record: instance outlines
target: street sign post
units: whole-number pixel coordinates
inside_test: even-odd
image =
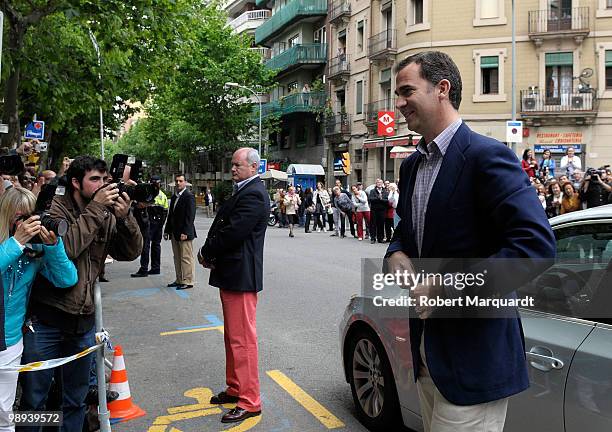
[[[259,167],[258,170],[258,174],[264,174],[267,170],[267,159],[260,159]]]
[[[27,124],[25,131],[25,139],[32,139],[43,140],[44,138],[45,122],[36,120]]]
[[[386,181],[387,163],[387,150],[386,137],[395,135],[395,127],[394,111],[378,111],[378,135],[383,137],[383,172],[382,179]]]
[[[511,143],[522,143],[523,133],[523,121],[506,121],[506,142]]]

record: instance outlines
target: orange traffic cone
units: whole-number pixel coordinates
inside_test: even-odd
[[[146,415],[146,412],[136,405],[132,401],[122,349],[118,344],[115,348],[113,366],[111,374],[109,390],[117,391],[120,395],[116,400],[109,403],[108,408],[110,411],[110,420],[112,424],[126,421]]]

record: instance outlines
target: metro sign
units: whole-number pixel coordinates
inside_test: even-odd
[[[395,127],[394,111],[378,111],[378,129],[377,131],[379,136],[395,136]]]

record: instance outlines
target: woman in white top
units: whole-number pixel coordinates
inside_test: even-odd
[[[315,205],[315,218],[314,231],[321,231],[326,232],[325,224],[325,220],[327,213],[327,208],[331,207],[329,193],[324,189],[323,184],[319,182],[316,189],[313,194],[313,202]]]
[[[575,170],[580,170],[582,169],[580,157],[575,156],[575,150],[573,147],[569,147],[566,152],[566,155],[561,158],[560,164],[560,168],[562,172],[566,173],[569,178],[571,178]]]
[[[364,191],[360,191],[357,186],[353,185],[351,189],[352,191],[352,200],[355,207],[355,211],[357,226],[358,240],[361,241],[363,240],[363,224],[364,218],[369,227],[370,221],[370,209],[366,193]]]
[[[395,209],[396,209],[398,204],[399,198],[399,193],[397,189],[397,185],[394,183],[390,183],[388,188],[389,192],[389,204],[393,209],[393,227],[395,228],[399,222],[399,217]]]
[[[296,194],[294,186],[289,186],[288,191],[284,198],[284,203],[287,217],[289,224],[289,237],[294,237],[293,229],[295,224],[299,224],[297,213],[298,208],[301,203],[301,200],[298,194]]]

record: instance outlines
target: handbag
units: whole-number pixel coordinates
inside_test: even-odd
[[[305,211],[309,214],[314,214],[316,209],[315,205],[313,204],[309,205],[311,206],[306,207]]]

